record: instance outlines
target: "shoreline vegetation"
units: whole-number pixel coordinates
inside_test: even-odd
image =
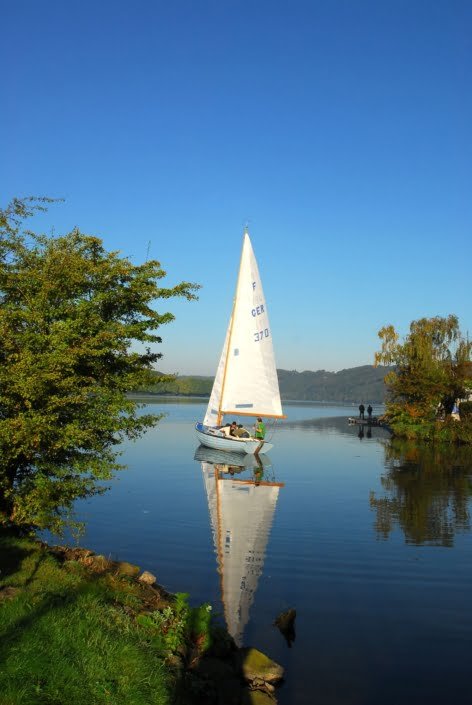
[[[394,436],[404,439],[439,443],[472,444],[472,342],[467,335],[461,332],[457,315],[445,317],[424,318],[411,322],[409,332],[402,340],[393,326],[385,326],[378,334],[382,342],[381,349],[375,356],[375,364],[394,366],[384,379],[389,394],[386,401],[385,420],[392,430]]]
[[[30,705],[34,703],[89,705],[128,703],[135,705],[221,705],[231,702],[239,705],[268,705],[275,702],[275,688],[283,679],[283,668],[255,649],[237,647],[229,633],[212,619],[210,605],[191,607],[185,593],[170,594],[157,584],[155,576],[130,563],[112,560],[87,549],[53,546],[10,529],[2,529],[0,536],[2,563],[0,578],[0,650],[3,666],[0,678],[1,705]]]

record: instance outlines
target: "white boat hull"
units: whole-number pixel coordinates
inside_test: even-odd
[[[233,438],[229,438],[211,433],[209,428],[200,423],[196,423],[196,434],[198,439],[201,444],[209,448],[236,453],[246,454],[265,453],[273,448],[273,444],[263,442],[261,447],[261,441],[255,439]]]
[[[235,465],[249,469],[260,469],[261,465],[264,470],[270,469],[272,464],[269,455],[263,455],[257,458],[252,454],[231,453],[228,451],[220,451],[216,449],[211,449],[201,444],[197,448],[195,452],[194,459],[201,462],[205,462],[208,464],[221,464]]]

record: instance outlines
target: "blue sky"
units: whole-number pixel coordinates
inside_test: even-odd
[[[247,220],[262,275],[279,368],[336,370],[373,362],[379,328],[390,323],[406,334],[410,321],[423,316],[458,314],[462,329],[472,334],[471,264],[472,178],[472,3],[453,0],[323,0],[210,0],[38,2],[2,2],[0,165],[2,207],[14,196],[43,195],[67,199],[35,222],[34,228],[60,233],[77,226],[138,262],[145,259],[149,241],[151,257],[159,259],[168,273],[168,286],[183,279],[202,284],[199,303],[165,302],[177,319],[162,331],[163,371],[213,375],[231,309],[244,224]]]

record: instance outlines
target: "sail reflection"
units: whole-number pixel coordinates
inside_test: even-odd
[[[385,494],[382,498],[371,492],[370,505],[376,514],[375,529],[379,537],[386,539],[397,525],[402,529],[407,543],[452,546],[456,534],[469,532],[471,528],[470,507],[472,492],[472,452],[466,446],[442,448],[431,444],[416,444],[395,439],[385,445],[385,461],[386,473],[380,477]]]
[[[207,496],[213,539],[217,556],[222,602],[228,631],[238,645],[242,645],[244,630],[249,620],[249,614],[263,569],[266,548],[280,488],[285,485],[274,480],[270,459],[266,456],[243,455],[219,451],[200,446],[195,453],[195,459],[200,461]]]

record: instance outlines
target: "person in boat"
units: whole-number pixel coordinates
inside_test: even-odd
[[[359,406],[359,419],[363,419],[362,420],[366,417],[364,417],[365,408],[362,402]]]
[[[245,470],[244,466],[230,465],[232,466],[228,466],[228,473],[232,476],[240,473]]]
[[[254,469],[254,482],[255,486],[259,486],[261,481],[263,477],[263,469],[260,467],[258,467]]]
[[[235,437],[238,435],[237,432],[238,427],[237,426],[236,421],[233,421],[230,426],[229,435]]]
[[[367,408],[368,418],[370,422],[372,419],[372,413],[373,409],[371,405],[369,404]]]
[[[239,424],[236,430],[235,434],[237,437],[244,438],[248,438],[250,437],[250,433],[241,425],[243,424]]]
[[[264,423],[263,422],[261,417],[258,417],[255,427],[255,438],[260,440],[264,440],[266,433],[266,428]]]

